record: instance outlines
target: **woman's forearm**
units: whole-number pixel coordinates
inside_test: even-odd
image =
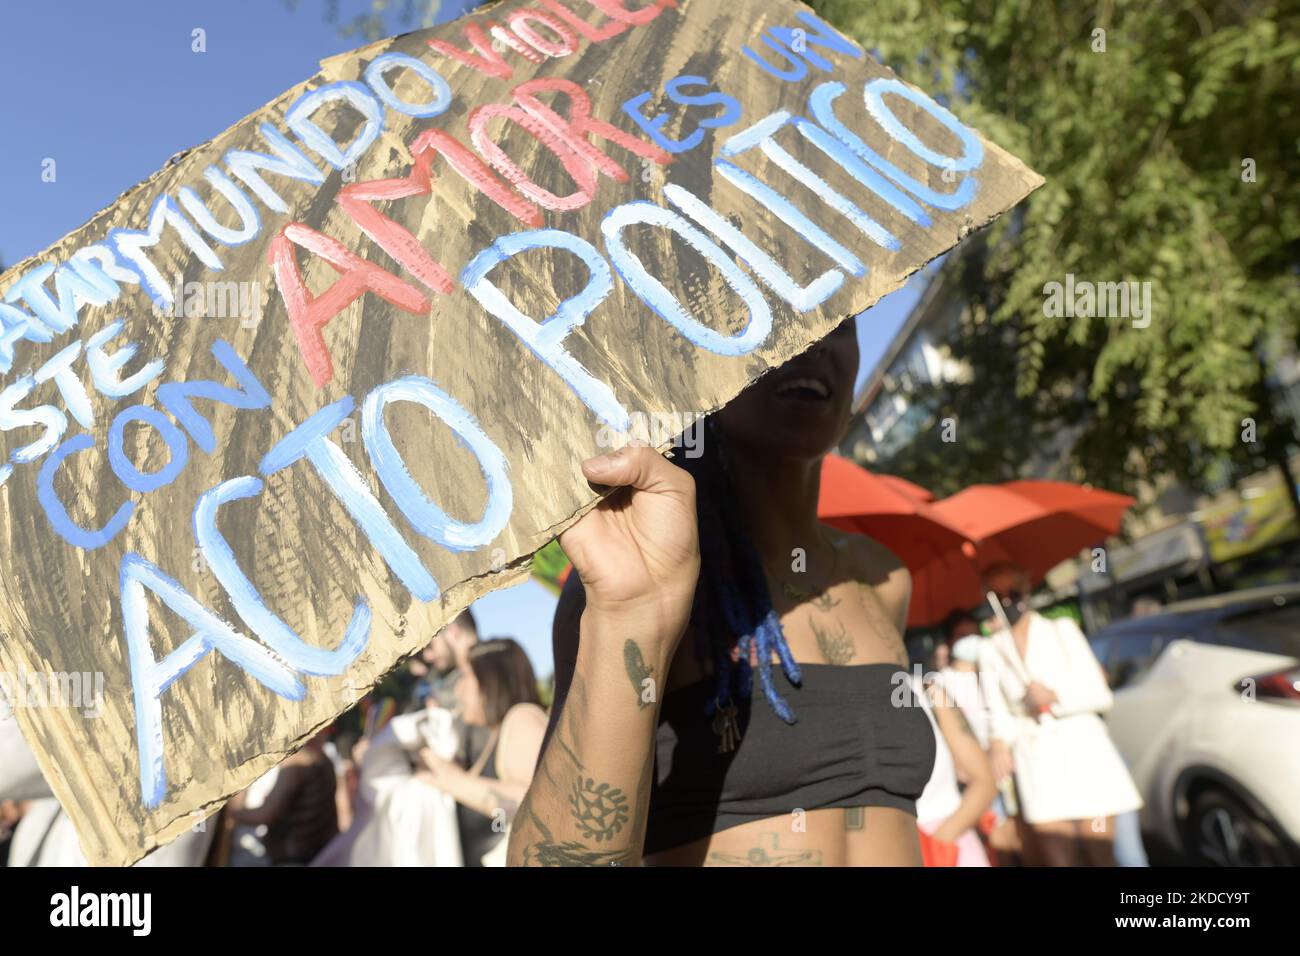
[[[947,842],[954,842],[966,831],[976,826],[985,812],[991,805],[996,793],[996,786],[990,777],[971,782],[962,793],[961,802],[956,810],[932,833],[935,838]]]
[[[529,786],[525,783],[488,778],[463,771],[438,776],[430,783],[461,804],[485,816],[493,817],[499,812],[503,812],[506,820],[513,820],[522,799]]]
[[[667,641],[651,626],[603,623],[589,611],[582,616],[579,648],[574,673],[553,733],[546,746],[513,827],[509,850],[510,866],[638,865],[641,858],[653,770],[655,735],[660,699],[675,641]]]

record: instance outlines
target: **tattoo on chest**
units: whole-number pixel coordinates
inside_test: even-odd
[[[648,666],[640,649],[634,640],[627,639],[624,646],[624,661],[626,670],[637,697],[639,709],[645,709],[654,700],[653,685],[646,682],[653,680],[653,669]],[[647,690],[652,691],[647,695]]]
[[[838,599],[832,598],[829,589],[819,593],[810,591],[806,591],[788,582],[782,582],[783,592],[786,598],[800,602],[809,604],[817,610],[823,612],[828,612],[841,603]]]
[[[853,659],[855,652],[853,642],[842,625],[831,625],[824,629],[818,626],[815,620],[810,620],[810,625],[817,644],[825,659],[832,665],[844,665]]]
[[[890,620],[870,584],[860,581],[852,581],[850,587],[856,585],[855,596],[872,629],[878,636],[879,640],[891,649],[893,661],[905,667],[908,662],[906,650],[894,624]],[[838,634],[832,629],[823,629],[812,623],[813,634],[826,660],[833,664],[842,665],[853,659],[855,652],[853,641],[845,632],[842,625],[838,625]],[[829,589],[819,592],[805,590],[785,580],[782,584],[784,596],[823,613],[830,613],[842,603],[840,599],[832,597]]]
[[[905,646],[894,623],[890,620],[872,586],[866,582],[858,581],[856,593],[861,607],[881,641],[892,649],[895,663],[902,667],[906,667],[908,662]]]
[[[758,836],[758,845],[742,853],[714,851],[709,853],[709,861],[714,864],[736,866],[765,867],[788,866],[822,866],[822,851],[815,849],[789,849],[779,847],[779,835],[775,833],[763,833]]]
[[[621,830],[629,819],[628,799],[621,789],[612,787],[607,783],[598,784],[591,778],[578,777],[574,782],[571,789],[569,799],[572,808],[571,813],[584,837],[599,842],[611,838]]]

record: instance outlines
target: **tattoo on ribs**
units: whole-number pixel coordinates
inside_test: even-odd
[[[639,709],[644,709],[651,704],[651,700],[647,700],[645,695],[646,683],[653,675],[653,669],[648,666],[638,645],[631,639],[627,639],[624,645],[624,661],[627,672],[637,697]]]
[[[860,605],[883,642],[892,648],[894,661],[901,667],[907,667],[908,657],[904,643],[899,633],[897,625],[891,622],[879,598],[871,584],[864,581],[856,581],[858,587],[856,591]]]

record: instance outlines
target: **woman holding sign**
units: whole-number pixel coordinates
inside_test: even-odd
[[[583,463],[589,481],[620,488],[561,537],[575,569],[557,610],[555,625],[556,697],[537,774],[514,822],[510,862],[531,865],[919,865],[915,802],[930,776],[936,746],[927,716],[911,695],[902,640],[910,589],[910,575],[893,555],[870,539],[836,532],[816,520],[821,461],[847,427],[859,353],[852,319],[814,347],[763,378],[710,420],[702,455],[675,466],[646,447],[630,447]]]

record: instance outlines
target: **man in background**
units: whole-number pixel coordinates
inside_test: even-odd
[[[351,748],[350,758],[358,774],[352,796],[355,815],[351,825],[317,859],[315,865],[460,865],[461,861],[454,802],[415,780],[416,754],[421,747],[446,748],[441,755],[467,768],[473,765],[490,741],[491,729],[466,725],[460,717],[454,686],[468,667],[468,653],[478,642],[477,622],[468,608],[435,634],[429,644],[386,678],[373,694],[373,700],[393,699],[401,712],[382,725],[369,726]],[[450,825],[450,841],[440,836]],[[443,798],[449,801],[445,809],[438,805]],[[419,845],[410,844],[417,835]]]
[[[409,670],[416,679],[412,703],[417,706],[424,706],[431,700],[434,705],[448,709],[455,708],[454,686],[465,666],[466,657],[479,638],[476,622],[471,611],[467,608],[434,635],[429,644],[409,662]]]

